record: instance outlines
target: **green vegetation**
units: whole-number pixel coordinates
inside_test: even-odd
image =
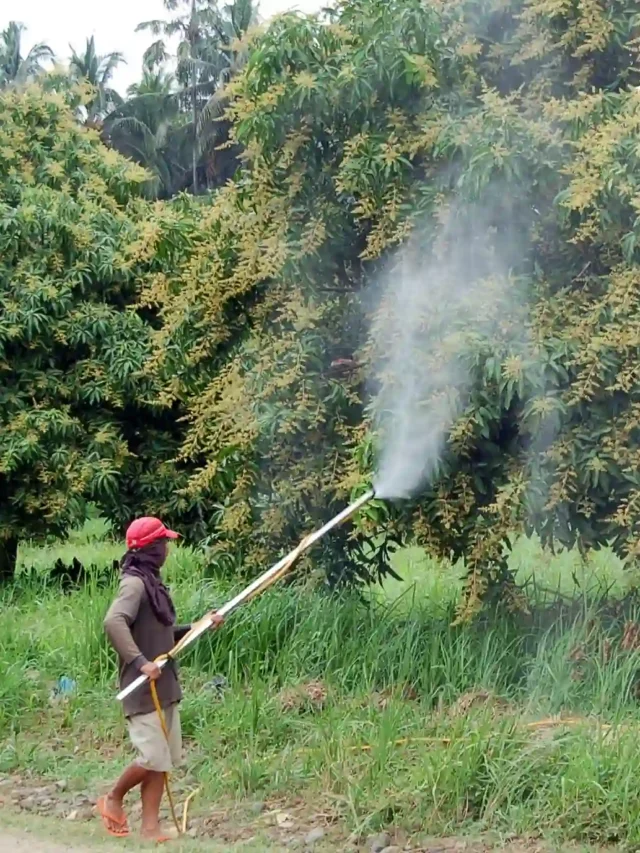
[[[23,84],[42,73],[44,64],[53,57],[53,53],[47,45],[41,43],[34,45],[23,56],[23,44],[24,26],[12,21],[0,34],[0,88],[11,85],[18,85]]]
[[[463,369],[471,380],[469,397],[451,430],[433,482],[403,512],[379,510],[359,537],[339,536],[320,556],[330,576],[338,565],[350,579],[360,573],[364,533],[375,543],[416,542],[434,556],[464,558],[469,574],[459,616],[469,619],[494,592],[518,606],[504,548],[513,531],[532,530],[546,542],[584,550],[610,544],[619,556],[635,559],[639,473],[637,422],[638,308],[637,292],[636,129],[640,118],[632,8],[623,2],[589,5],[519,0],[492,3],[356,0],[339,4],[329,19],[284,16],[252,41],[246,66],[230,86],[231,139],[244,149],[243,169],[211,202],[212,227],[195,276],[188,269],[174,290],[152,287],[149,295],[162,305],[158,355],[171,380],[171,392],[186,405],[190,423],[182,453],[197,470],[189,485],[193,495],[215,494],[224,510],[217,519],[217,554],[233,565],[262,565],[267,556],[325,518],[373,473],[376,438],[369,429],[367,386],[372,373],[369,317],[364,316],[368,290],[383,268],[402,264],[394,253],[414,242],[425,258],[453,253],[484,304],[508,287],[488,333],[467,324],[441,337],[437,299],[423,313],[424,335],[435,348],[434,363],[463,340]],[[499,266],[481,263],[478,245],[489,251]],[[385,572],[384,554],[369,570]],[[416,346],[422,370],[433,369]],[[447,240],[448,227],[463,240]]]
[[[179,494],[180,475],[172,461],[180,446],[179,410],[175,408],[170,418],[158,401],[160,382],[142,371],[151,354],[153,311],[133,311],[141,278],[171,269],[186,244],[184,224],[169,216],[150,222],[151,206],[140,197],[146,174],[133,163],[102,146],[96,133],[87,131],[76,122],[65,95],[32,87],[22,91],[7,89],[0,97],[0,580],[11,576],[19,537],[59,535],[86,518],[89,500],[97,502],[112,519],[128,519],[136,505],[153,500],[159,513],[166,498],[188,508]],[[151,231],[163,236],[164,248],[150,256],[139,246]]]
[[[50,533],[62,532],[93,501],[118,524],[132,504],[181,526],[195,541],[207,534],[218,566],[231,574],[254,571],[374,478],[377,442],[369,414],[375,369],[371,361],[371,287],[409,245],[428,257],[455,252],[446,235],[452,226],[470,254],[456,261],[479,294],[507,293],[495,308],[501,319],[482,332],[467,324],[443,334],[437,305],[424,312],[423,324],[434,360],[458,346],[470,389],[424,493],[403,508],[373,507],[355,534],[342,530],[316,557],[332,585],[385,576],[390,548],[400,543],[423,546],[434,558],[464,560],[468,575],[458,617],[471,619],[485,600],[520,601],[507,561],[509,538],[524,531],[582,552],[608,545],[631,565],[636,555],[640,484],[638,448],[637,133],[639,118],[634,5],[625,2],[582,4],[456,0],[346,0],[320,16],[285,15],[237,42],[256,19],[251,2],[228,5],[168,3],[171,20],[146,23],[157,39],[147,52],[144,79],[121,104],[110,89],[109,78],[119,56],[100,57],[91,40],[64,80],[60,72],[42,79],[42,89],[24,84],[39,75],[38,57],[2,82],[2,230],[3,386],[10,387],[0,464],[4,577],[9,574],[17,538],[35,534],[34,519]],[[180,35],[175,81],[163,65],[171,35]],[[212,154],[226,159],[226,185],[209,180]],[[4,36],[8,69],[22,54],[13,29]],[[212,191],[192,199],[177,195],[190,171],[192,191],[208,186]],[[114,145],[146,167],[143,173],[104,145]],[[94,320],[78,339],[79,314],[90,309]],[[487,266],[474,254],[478,245],[498,261]],[[415,353],[419,370],[432,370],[423,353]],[[156,191],[167,199],[154,204],[144,200]]]
[[[631,629],[639,615],[633,601],[598,613],[592,605],[610,587],[622,596],[627,579],[611,558],[582,566],[577,554],[551,560],[531,541],[517,545],[514,567],[523,580],[535,570],[537,583],[551,589],[573,569],[585,588],[584,600],[572,606],[556,597],[526,616],[496,624],[482,622],[451,628],[460,575],[449,566],[431,563],[418,575],[428,586],[414,591],[411,582],[376,592],[376,603],[279,587],[237,613],[217,635],[204,639],[183,659],[184,727],[188,742],[186,776],[175,776],[179,791],[202,786],[192,813],[196,822],[213,807],[244,816],[254,800],[264,800],[286,810],[294,801],[338,821],[338,836],[391,826],[413,837],[460,832],[542,833],[564,840],[640,842],[639,803],[634,780],[640,749],[637,736],[638,634]],[[99,569],[108,567],[117,550],[94,522],[69,545],[22,549],[21,567],[38,566],[37,575],[20,573],[17,585],[3,594],[0,630],[0,770],[68,781],[73,789],[93,790],[116,773],[126,754],[121,712],[114,697],[115,665],[102,632],[102,619],[113,589],[92,583],[66,595],[47,581],[46,566],[59,556],[80,554]],[[183,617],[194,617],[230,594],[228,586],[208,579],[202,556],[187,549],[175,550],[167,570]],[[58,677],[75,678],[78,692],[63,702],[50,696]],[[526,725],[556,714],[582,719],[578,724],[537,729]],[[418,554],[398,554],[395,568],[408,573]],[[220,674],[229,681],[221,696],[208,682]]]
[[[640,844],[636,773],[639,745],[636,563],[640,548],[639,72],[636,5],[628,0],[343,0],[319,16],[287,15],[256,31],[253,3],[166,0],[171,19],[147,24],[153,35],[140,82],[123,98],[110,87],[118,55],[101,56],[91,39],[67,69],[42,73],[51,53],[45,44],[26,51],[21,28],[13,23],[0,36],[0,673],[0,770],[62,776],[85,788],[113,774],[123,755],[121,713],[113,698],[114,664],[100,625],[114,582],[108,570],[120,551],[107,536],[136,514],[158,514],[188,536],[168,570],[184,617],[198,615],[299,540],[374,479],[380,439],[371,423],[372,400],[391,379],[373,365],[371,329],[388,306],[372,307],[370,290],[415,247],[425,259],[455,255],[481,305],[495,301],[500,321],[443,331],[437,298],[420,317],[432,360],[417,346],[415,365],[424,372],[455,351],[470,387],[460,407],[422,494],[398,507],[377,501],[305,558],[296,582],[254,603],[185,658],[185,732],[190,741],[189,771],[209,803],[299,797],[337,819],[342,833],[390,825],[439,833],[471,828]],[[89,584],[65,591],[48,570],[58,557],[92,566]],[[93,511],[109,519],[91,538],[74,531]],[[61,702],[52,690],[63,674],[77,680],[77,692]],[[579,720],[532,729],[527,724],[561,712]],[[207,684],[219,673],[229,681],[222,697]],[[170,71],[166,46],[175,35],[180,45]],[[390,579],[394,568],[416,584]]]

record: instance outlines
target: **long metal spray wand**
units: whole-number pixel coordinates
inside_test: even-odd
[[[370,490],[319,529],[302,540],[299,545],[272,567],[260,576],[218,610],[210,613],[194,624],[190,630],[170,653],[172,657],[182,651],[210,628],[216,616],[225,616],[242,604],[257,595],[289,571],[301,555],[330,531],[344,522],[363,506],[374,498],[375,492]],[[117,699],[121,701],[130,695],[148,680],[147,675],[141,675],[117,695]],[[168,659],[161,659],[157,664],[161,669],[168,663]]]

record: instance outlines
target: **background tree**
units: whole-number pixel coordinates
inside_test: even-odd
[[[31,47],[27,54],[23,56],[22,38],[25,31],[24,26],[13,21],[0,34],[0,89],[9,85],[22,85],[41,74],[47,61],[53,59],[53,51],[45,44],[39,43]]]
[[[185,126],[190,134],[191,188],[194,195],[215,181],[214,171],[218,174],[218,184],[229,175],[230,167],[214,169],[203,164],[203,151],[210,162],[215,150],[224,139],[225,128],[211,120],[221,117],[216,96],[240,64],[240,53],[233,40],[240,38],[257,19],[256,9],[251,0],[235,0],[220,10],[217,4],[208,0],[165,0],[165,8],[171,12],[182,11],[169,21],[158,20],[142,23],[138,29],[151,31],[157,38],[145,52],[145,64],[151,70],[161,67],[170,56],[170,40],[178,39],[175,55],[176,76],[179,86],[177,96],[181,111],[188,112],[189,119]]]
[[[103,136],[106,141],[120,152],[146,168],[155,177],[148,187],[149,194],[165,198],[170,197],[180,191],[188,181],[190,156],[189,131],[185,117],[181,112],[175,77],[162,69],[152,71],[145,68],[141,82],[129,88],[127,99],[105,119]]]
[[[79,125],[63,94],[31,86],[23,91],[11,88],[0,93],[0,577],[5,579],[13,569],[18,539],[31,536],[58,535],[84,518],[88,501],[93,501],[118,524],[143,511],[163,512],[187,523],[199,517],[196,505],[180,493],[182,475],[172,462],[181,444],[180,408],[167,411],[158,404],[158,383],[141,371],[149,353],[154,311],[134,311],[139,283],[148,275],[168,276],[191,244],[194,218],[162,207],[150,207],[139,195],[149,176],[139,167],[102,145],[96,133]]]
[[[157,20],[142,23],[137,29],[151,31],[154,36],[159,37],[146,51],[145,62],[149,68],[154,68],[159,63],[164,63],[169,55],[165,39],[178,37],[176,53],[176,76],[181,88],[183,103],[189,105],[191,120],[191,153],[192,191],[195,196],[199,190],[198,166],[199,150],[197,134],[199,113],[203,99],[217,86],[220,71],[219,60],[213,27],[213,10],[209,0],[165,0],[165,9],[174,12],[182,7],[182,12],[169,21]]]
[[[251,0],[236,0],[220,9],[216,8],[213,19],[214,28],[217,35],[221,69],[217,88],[203,105],[199,116],[197,133],[200,149],[204,158],[208,186],[219,186],[231,178],[239,166],[240,147],[229,143],[230,123],[225,114],[228,103],[226,92],[227,85],[243,68],[248,58],[246,35],[259,24],[258,6]]]
[[[89,83],[93,90],[93,95],[84,106],[88,123],[95,124],[100,121],[111,111],[122,103],[122,97],[109,85],[114,72],[119,64],[126,62],[122,53],[114,52],[104,55],[98,55],[95,46],[95,40],[92,36],[86,40],[84,54],[79,54],[71,47],[70,71],[73,79]]]

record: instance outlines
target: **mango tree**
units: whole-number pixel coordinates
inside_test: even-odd
[[[61,534],[84,517],[90,500],[120,523],[133,513],[160,511],[189,522],[193,506],[180,493],[180,474],[172,461],[182,440],[176,411],[161,407],[157,382],[142,370],[151,353],[150,334],[154,320],[153,309],[134,310],[143,278],[175,265],[189,244],[188,221],[161,207],[152,207],[139,196],[148,174],[102,144],[96,132],[79,126],[66,95],[34,86],[22,91],[9,89],[0,94],[0,578],[6,578],[13,570],[19,538]]]
[[[637,549],[636,366],[635,126],[637,109],[635,58],[633,5],[627,2],[581,4],[460,0],[345,0],[323,19],[285,15],[254,40],[246,68],[231,87],[232,138],[245,152],[243,171],[214,199],[205,226],[209,236],[198,255],[197,276],[178,278],[171,292],[154,287],[149,295],[162,303],[161,357],[172,376],[170,393],[187,405],[191,424],[183,456],[200,467],[189,486],[194,497],[206,491],[223,468],[232,473],[221,503],[218,555],[252,565],[321,520],[371,475],[376,441],[367,426],[369,330],[366,288],[417,233],[426,259],[447,240],[442,223],[455,210],[465,229],[480,221],[489,247],[509,260],[505,272],[519,292],[490,334],[468,334],[463,356],[471,390],[448,435],[437,472],[418,499],[397,512],[379,508],[364,532],[378,542],[410,536],[438,555],[466,558],[469,581],[460,616],[470,615],[493,588],[515,602],[517,592],[507,570],[505,548],[514,530],[536,530],[548,541],[591,547],[610,541],[625,555]],[[359,541],[342,539],[323,562],[332,575],[368,576]],[[503,253],[516,240],[519,251]]]

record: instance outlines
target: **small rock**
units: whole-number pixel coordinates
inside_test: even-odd
[[[94,808],[91,804],[83,807],[79,811],[79,819],[85,821],[91,821],[95,815]]]
[[[290,815],[284,812],[278,812],[275,816],[276,823],[279,828],[284,829],[291,829],[295,825],[294,821]]]
[[[380,853],[390,846],[391,839],[389,834],[385,832],[371,837],[368,840],[369,848],[372,853]]]
[[[254,815],[259,815],[264,811],[265,807],[265,803],[261,801],[257,801],[250,804],[249,809],[250,813]]]
[[[36,804],[36,800],[34,796],[28,796],[20,799],[20,805],[22,809],[30,810],[34,808]]]
[[[188,830],[187,835],[192,838],[196,838],[198,835],[198,829],[194,827]]]
[[[309,831],[305,838],[305,844],[308,846],[312,846],[323,839],[325,835],[325,832],[322,828],[318,827]]]
[[[382,852],[383,853],[402,853],[401,847],[393,845],[391,846],[385,847]]]
[[[56,788],[60,791],[64,791],[67,789],[68,785],[67,780],[63,779],[56,781],[55,784]]]
[[[74,809],[66,815],[66,820],[72,821],[76,821],[78,819],[79,813],[79,809]]]

